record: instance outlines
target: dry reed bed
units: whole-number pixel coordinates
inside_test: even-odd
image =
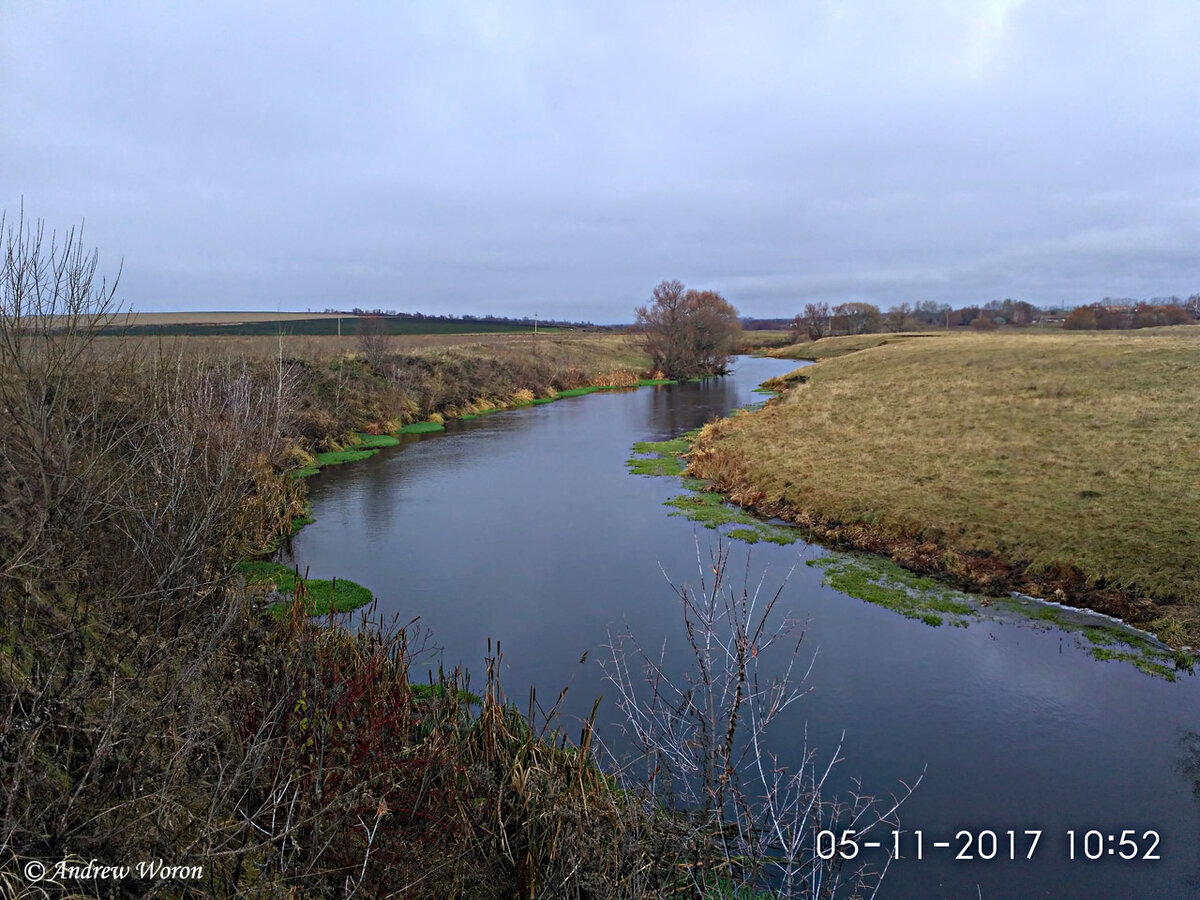
[[[1200,328],[1134,334],[956,335],[895,342],[825,361],[794,374],[786,394],[762,411],[707,426],[692,456],[691,470],[745,505],[808,525],[839,542],[889,554],[914,569],[943,571],[974,587],[995,591],[1020,590],[1089,606],[1147,627],[1172,644],[1200,645],[1200,528],[1195,515],[1200,486]]]

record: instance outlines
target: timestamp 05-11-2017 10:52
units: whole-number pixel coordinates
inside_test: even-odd
[[[870,838],[852,828],[838,833],[827,829],[817,833],[816,852],[821,859],[828,860],[838,856],[846,860],[855,859],[862,851],[887,850],[894,859],[924,859],[935,854],[948,853],[956,860],[1032,860],[1042,845],[1044,832],[1040,829],[1010,830],[958,830],[952,839],[933,840],[921,830],[906,831],[891,830],[884,839]],[[1069,829],[1062,833],[1062,848],[1070,861],[1112,859],[1159,861],[1160,834],[1153,830],[1126,829],[1119,831]]]

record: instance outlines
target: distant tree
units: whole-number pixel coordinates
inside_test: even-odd
[[[951,323],[957,325],[969,325],[972,321],[980,316],[983,311],[977,306],[968,306],[951,312]]]
[[[1098,325],[1094,307],[1079,307],[1072,311],[1066,318],[1062,328],[1069,330],[1095,330]]]
[[[910,306],[906,301],[891,308],[886,315],[886,323],[888,330],[895,332],[899,332],[904,330],[913,324],[911,316],[912,311]]]
[[[792,324],[793,338],[798,341],[801,337],[806,336],[813,341],[821,339],[827,333],[829,320],[829,310],[828,303],[807,303],[804,312],[796,316]]]
[[[1037,308],[1025,301],[1013,301],[1010,309],[1006,317],[1010,324],[1018,326],[1025,326],[1032,323],[1037,314]]]
[[[847,302],[834,307],[832,311],[832,330],[852,335],[877,332],[882,330],[883,319],[879,309],[872,304],[863,302]]]
[[[925,326],[936,326],[949,327],[951,309],[949,305],[929,300],[920,302],[913,311],[912,315],[918,324]]]
[[[724,371],[741,330],[737,310],[717,292],[689,290],[678,280],[662,281],[653,291],[653,303],[636,309],[636,326],[645,334],[645,345],[655,368],[672,378],[695,377],[717,374]]]

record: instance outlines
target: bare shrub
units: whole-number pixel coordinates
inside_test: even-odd
[[[673,803],[694,823],[689,879],[700,894],[722,884],[733,895],[745,888],[781,897],[825,897],[870,895],[884,873],[845,865],[839,856],[824,861],[818,854],[816,836],[822,829],[854,829],[860,835],[895,826],[894,814],[910,789],[882,804],[860,792],[842,798],[829,796],[828,784],[842,753],[839,745],[823,764],[807,743],[797,766],[789,771],[768,749],[767,732],[780,716],[803,696],[807,669],[802,668],[799,655],[803,633],[777,609],[784,586],[769,595],[746,579],[740,591],[728,586],[729,549],[719,543],[704,560],[697,544],[699,587],[671,585],[681,603],[692,667],[686,674],[674,674],[667,665],[665,647],[651,655],[628,633],[611,641],[605,672],[617,691],[617,704],[624,715],[625,729],[646,769],[643,778],[661,802]],[[776,644],[783,653],[776,675],[767,675],[764,666]]]
[[[382,371],[385,358],[391,351],[392,338],[389,331],[387,318],[377,315],[367,315],[359,318],[356,328],[356,332],[360,349],[370,365],[377,371]]]

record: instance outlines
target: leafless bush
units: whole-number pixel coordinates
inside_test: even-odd
[[[356,328],[357,336],[360,349],[371,366],[377,371],[382,371],[384,360],[391,351],[392,340],[388,326],[388,319],[382,316],[368,315],[359,318]]]
[[[96,332],[115,315],[114,289],[96,278],[97,255],[84,253],[74,230],[61,243],[21,220],[5,232],[4,263],[0,278],[0,616],[5,632],[0,651],[0,858],[172,856],[202,835],[218,835],[245,779],[233,776],[247,757],[233,752],[221,689],[255,619],[228,573],[231,562],[251,547],[263,544],[297,500],[294,487],[273,467],[289,385],[282,367],[270,374],[114,352],[92,353]]]
[[[624,727],[646,769],[642,779],[662,802],[675,803],[694,823],[691,879],[699,893],[721,884],[733,891],[745,887],[783,897],[871,896],[884,873],[845,867],[839,856],[825,861],[817,853],[816,834],[823,829],[854,829],[859,836],[890,824],[909,789],[882,805],[859,791],[842,798],[830,796],[830,778],[841,758],[841,745],[820,764],[816,750],[805,745],[797,766],[789,770],[768,750],[767,733],[774,722],[807,692],[803,685],[812,666],[801,669],[800,654],[803,632],[777,609],[784,586],[767,596],[761,582],[751,587],[748,568],[741,591],[728,586],[729,549],[720,542],[705,561],[697,544],[700,586],[671,584],[681,603],[692,668],[682,675],[669,670],[665,645],[656,655],[646,651],[630,634],[611,640],[605,674],[617,690],[617,705],[624,715]],[[783,653],[781,669],[767,677],[764,667],[776,645]]]

